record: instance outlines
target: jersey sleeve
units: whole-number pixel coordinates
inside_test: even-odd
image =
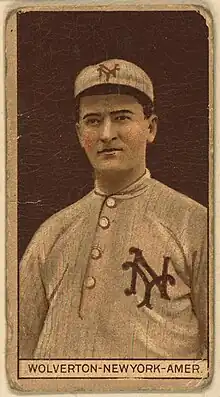
[[[28,247],[23,257],[19,267],[19,354],[20,358],[32,358],[38,342],[48,308],[48,304],[42,279],[41,274],[41,268],[44,262],[44,246],[42,232],[37,232]]]
[[[194,221],[194,235],[192,238],[194,245],[192,255],[192,283],[191,287],[192,295],[192,301],[193,309],[195,313],[198,320],[200,337],[201,355],[202,358],[207,358],[208,336],[208,326],[209,328],[208,319],[208,279],[209,275],[208,272],[209,266],[208,262],[207,231],[207,215],[205,211],[201,219],[200,216],[199,223]]]

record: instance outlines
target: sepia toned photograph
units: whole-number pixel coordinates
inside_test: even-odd
[[[7,372],[11,387],[24,391],[83,391],[196,390],[210,384],[213,368],[212,232],[212,182],[213,108],[212,87],[213,71],[212,24],[210,14],[203,9],[190,6],[100,9],[52,7],[19,8],[7,20],[6,42],[7,70],[6,80],[7,100],[7,209],[8,229],[7,252]]]

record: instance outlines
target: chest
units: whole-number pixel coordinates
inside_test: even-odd
[[[52,268],[57,270],[46,280],[48,296],[56,298],[70,294],[75,297],[75,304],[93,311],[95,306],[103,302],[103,306],[115,305],[123,310],[131,304],[139,308],[160,310],[166,305],[168,312],[172,305],[177,305],[180,298],[187,296],[190,292],[185,260],[181,247],[181,242],[177,241],[161,223],[159,219],[147,214],[143,201],[139,200],[134,201],[130,200],[122,203],[106,199],[96,217],[89,216],[88,221],[84,220],[66,236],[62,237],[62,242],[59,247],[55,246],[50,258]]]

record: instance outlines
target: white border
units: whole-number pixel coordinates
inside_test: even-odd
[[[0,52],[0,156],[0,258],[0,298],[0,312],[1,316],[0,339],[0,395],[7,397],[20,394],[10,390],[6,380],[5,367],[5,326],[6,322],[5,317],[5,170],[5,105],[4,82],[4,30],[5,16],[10,9],[17,8],[21,6],[32,6],[37,4],[42,5],[46,4],[57,5],[63,3],[71,5],[77,4],[82,5],[90,5],[94,6],[102,4],[109,4],[114,5],[115,1],[104,0],[98,1],[85,0],[71,1],[58,1],[54,0],[46,1],[43,0],[39,1],[0,1],[0,35],[1,39]],[[215,334],[216,338],[215,367],[214,377],[211,385],[206,389],[199,393],[147,393],[148,396],[159,397],[162,395],[165,397],[171,396],[175,397],[186,396],[197,397],[201,396],[208,397],[220,397],[220,296],[220,268],[219,264],[220,260],[220,131],[218,130],[220,115],[220,111],[215,113],[214,139],[215,145],[215,176],[214,180],[215,190],[215,206],[214,210],[215,228],[215,308]],[[216,109],[218,108],[217,103],[220,103],[220,88],[218,72],[220,64],[220,0],[194,1],[185,1],[171,0],[167,1],[161,0],[147,1],[141,0],[146,4],[187,4],[202,5],[209,8],[214,18],[214,34],[215,50],[214,57],[215,73],[214,82],[216,105]],[[146,393],[111,393],[107,396],[127,397],[129,394],[131,397],[142,396]],[[138,4],[137,0],[129,1],[121,1],[116,4],[125,5],[133,5]],[[75,396],[92,396],[91,392],[90,394],[75,394]],[[42,397],[55,396],[55,394],[41,394]],[[58,395],[68,397],[73,397],[73,394]],[[101,397],[104,394],[97,394]]]

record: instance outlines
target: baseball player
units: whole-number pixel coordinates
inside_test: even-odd
[[[148,75],[136,65],[124,60],[114,59],[86,67],[78,75],[75,82],[76,116],[76,129],[81,147],[86,153],[95,173],[94,189],[79,201],[55,214],[41,226],[34,236],[25,253],[20,267],[19,342],[20,358],[93,358],[206,358],[207,340],[207,224],[206,210],[203,206],[152,178],[146,166],[146,147],[154,140],[157,130],[157,118],[154,112],[154,96],[152,82]]]

